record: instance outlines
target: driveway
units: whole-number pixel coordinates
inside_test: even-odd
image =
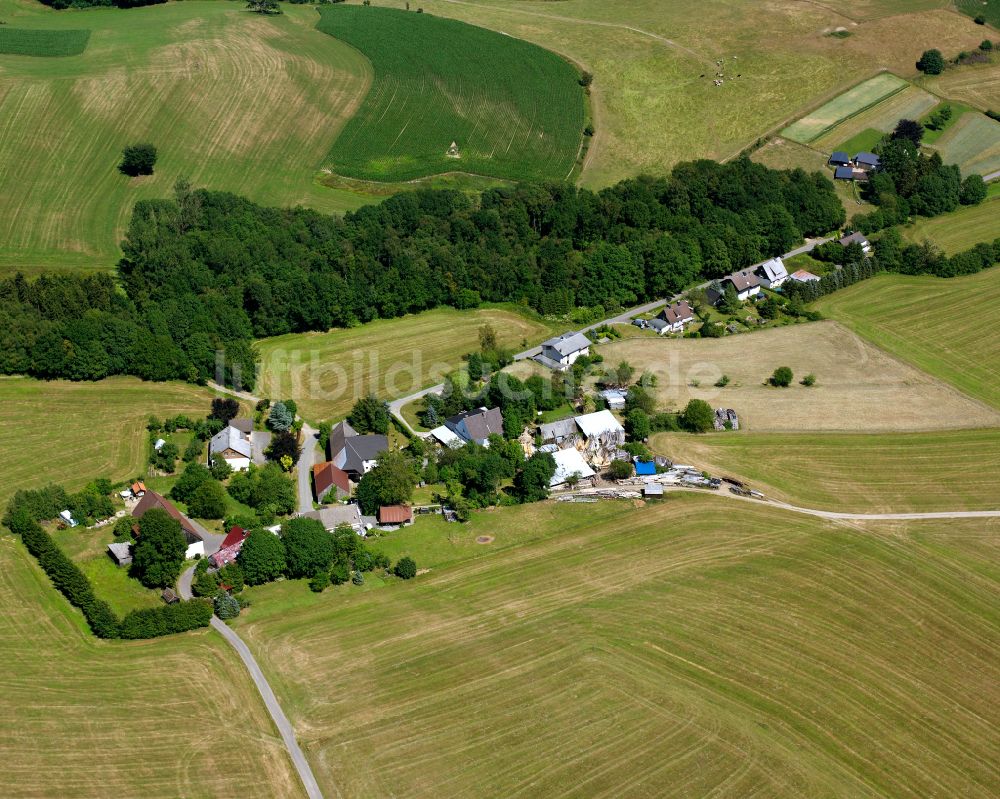
[[[305,513],[313,510],[313,499],[311,477],[313,466],[316,462],[317,446],[317,431],[304,423],[301,431],[303,442],[302,451],[298,463],[297,487],[298,497],[298,513]]]

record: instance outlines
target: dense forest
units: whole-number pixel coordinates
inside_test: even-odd
[[[174,198],[136,203],[117,272],[124,295],[110,276],[45,275],[32,283],[19,276],[0,282],[0,310],[9,321],[0,335],[0,372],[94,380],[112,374],[133,374],[148,379],[204,380],[216,374],[216,351],[225,350],[226,380],[233,380],[235,367],[244,386],[254,384],[253,338],[357,324],[445,305],[468,309],[482,302],[519,301],[542,313],[560,315],[579,307],[615,308],[669,295],[700,278],[714,278],[788,250],[804,238],[841,227],[846,216],[829,180],[820,173],[772,170],[741,158],[725,165],[705,160],[678,165],[668,177],[631,179],[596,193],[566,185],[522,185],[491,190],[474,199],[452,190],[426,190],[400,194],[341,218],[302,209],[265,208],[235,195],[176,186]]]

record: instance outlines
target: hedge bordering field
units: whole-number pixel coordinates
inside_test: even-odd
[[[20,536],[26,547],[49,577],[54,585],[70,603],[81,610],[92,632],[101,639],[132,639],[153,638],[207,626],[212,616],[212,608],[208,603],[197,600],[159,607],[133,611],[120,620],[106,602],[97,598],[87,577],[61,550],[39,524],[22,510],[8,520],[11,531]]]

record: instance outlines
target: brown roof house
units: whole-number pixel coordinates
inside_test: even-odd
[[[683,332],[684,326],[694,321],[695,317],[694,311],[686,300],[683,300],[672,304],[668,304],[649,325],[661,335],[668,333]],[[654,324],[660,321],[664,324]]]
[[[326,499],[328,494],[333,490],[333,499],[340,500],[350,495],[351,491],[351,484],[349,476],[345,471],[337,467],[331,462],[324,462],[313,465],[313,482],[316,499],[322,504]]]
[[[163,510],[180,523],[182,532],[188,544],[186,558],[190,559],[197,555],[205,556],[205,548],[202,529],[182,513],[168,500],[155,492],[148,489],[131,513],[134,519],[140,519],[149,509],[158,508]]]
[[[490,435],[503,435],[503,421],[501,412],[499,408],[488,409],[483,406],[473,411],[464,411],[447,419],[445,423],[446,427],[467,442],[474,442],[482,446],[488,446],[488,439]]]

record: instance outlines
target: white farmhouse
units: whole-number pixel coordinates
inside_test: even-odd
[[[252,451],[250,437],[235,426],[229,425],[210,439],[209,450],[209,455],[211,462],[215,462],[219,459],[225,460],[233,471],[243,471],[248,469],[252,458]]]
[[[564,369],[570,366],[582,355],[589,355],[591,343],[589,339],[585,334],[578,332],[569,332],[543,342],[541,355],[559,367]]]
[[[772,289],[780,287],[789,277],[787,270],[781,258],[777,257],[764,262],[755,268],[754,272],[762,285],[767,288]]]

